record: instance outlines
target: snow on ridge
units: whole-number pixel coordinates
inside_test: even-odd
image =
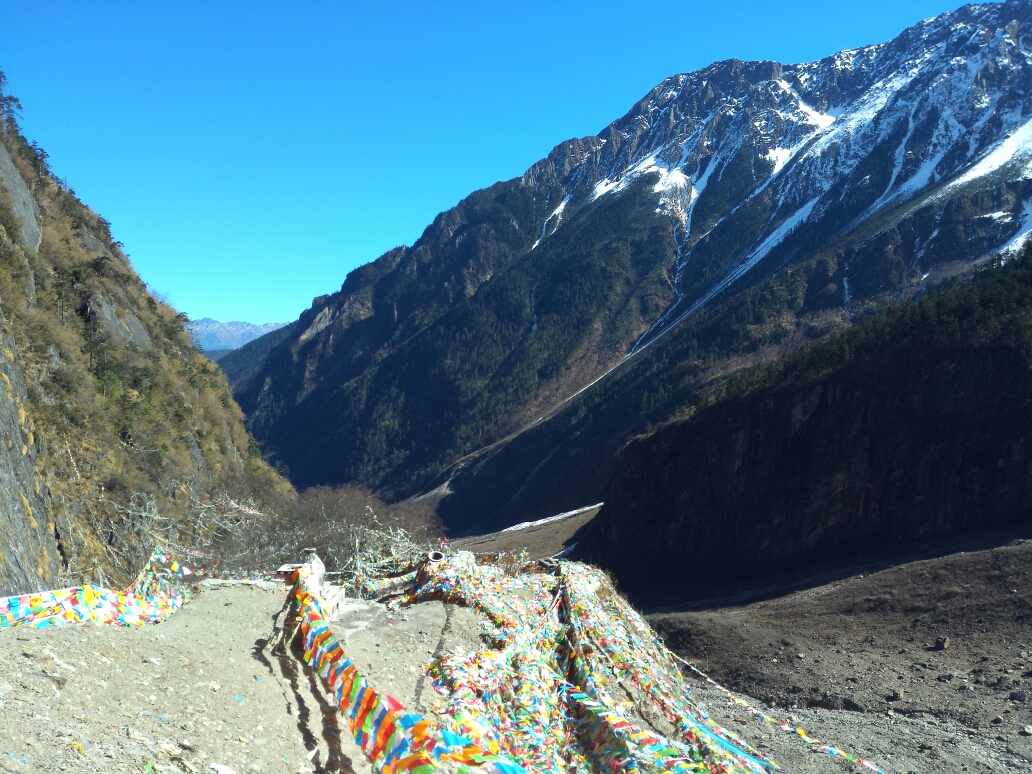
[[[706,304],[728,287],[751,270],[763,258],[808,219],[820,197],[815,197],[801,207],[784,221],[741,263],[699,298],[685,311],[664,327],[663,332],[671,329],[684,319]],[[631,355],[648,346],[659,337],[646,339],[653,330],[657,330],[660,322],[667,317],[675,306],[671,306],[664,315],[643,334],[631,349]]]
[[[530,249],[534,250],[545,237],[555,233],[562,221],[562,215],[566,206],[571,199],[571,195],[566,195],[554,211],[543,221],[540,236],[534,243]],[[556,220],[555,226],[551,231],[546,234],[547,227],[554,217]]]
[[[791,85],[785,79],[780,79],[774,82],[797,101],[796,102],[798,108],[806,121],[822,130],[827,128],[836,121],[835,117],[818,111],[808,104],[805,101]]]
[[[912,195],[969,166],[951,187],[994,172],[1003,167],[1032,180],[1032,121],[1004,115],[1015,85],[1009,80],[1000,86],[981,78],[986,62],[1020,70],[1032,62],[1030,53],[1009,41],[1003,61],[995,54],[1005,35],[993,10],[941,14],[913,27],[893,41],[841,51],[817,62],[783,66],[784,77],[757,83],[718,87],[716,101],[694,97],[706,89],[708,69],[668,79],[645,107],[646,116],[635,116],[606,165],[592,169],[590,201],[625,189],[642,174],[655,174],[660,212],[678,220],[684,229],[674,235],[682,239],[690,232],[694,208],[714,172],[717,176],[746,140],[769,162],[770,175],[716,218],[717,226],[749,200],[774,185],[774,211],[796,210],[772,232],[742,249],[743,261],[692,305],[699,308],[752,268],[805,221],[817,218],[831,202],[824,199],[839,181],[864,186],[871,176],[853,182],[854,171],[880,147],[888,152],[893,169],[886,188],[859,220],[891,201]],[[1006,139],[995,142],[974,166],[964,142],[973,149],[985,144],[989,117],[1002,116],[1004,131],[1024,120]],[[856,73],[847,94],[836,96],[828,87],[842,70]],[[691,248],[678,249],[675,284],[677,288]],[[677,316],[681,296],[657,322]],[[981,35],[979,50],[968,49],[967,38]],[[636,148],[627,162],[626,148]],[[829,99],[838,102],[822,110]]]
[[[1020,253],[1032,237],[1032,200],[1023,203],[1021,222],[1016,233],[1003,245],[995,250],[990,251],[985,257],[995,254],[1000,254],[1006,260]],[[994,217],[999,213],[993,213]]]
[[[568,518],[588,511],[592,509],[602,507],[602,502],[534,521],[522,522],[502,530],[500,532],[508,532],[521,531],[528,528],[540,526]]]
[[[965,173],[951,183],[950,188],[960,186],[995,172],[1014,160],[1027,159],[1024,168],[1020,170],[1021,179],[1026,179],[1032,175],[1032,118],[1029,118],[1007,137],[1001,141],[988,153]]]
[[[682,275],[701,234],[678,244],[674,282],[676,299],[630,350],[639,352],[751,270],[806,221],[814,222],[845,196],[835,185],[875,203],[862,212],[848,212],[854,226],[891,202],[903,201],[945,181],[949,184],[934,195],[1005,169],[1007,180],[1032,179],[1032,117],[1007,112],[1027,94],[1032,62],[1027,27],[1019,40],[1012,40],[998,7],[976,7],[927,19],[889,42],[842,51],[817,62],[783,66],[784,77],[764,82],[718,87],[716,104],[699,99],[685,103],[683,123],[655,121],[651,134],[635,138],[639,148],[648,147],[650,155],[620,170],[609,169],[593,193],[595,198],[624,187],[638,174],[658,172],[656,192],[662,195],[660,211],[674,216],[674,193],[683,192],[685,234],[690,234],[693,210],[711,174],[719,174],[743,142],[750,142],[772,172],[714,218],[716,228],[762,191],[773,192],[773,211],[793,213],[771,232],[742,247],[734,268],[708,281],[689,297],[681,292]],[[1018,230],[1002,248],[1013,251],[1032,241],[1032,202],[1023,213],[992,213],[1003,234]],[[651,149],[678,136],[692,135],[694,145],[676,165],[667,163]],[[707,87],[701,71],[688,77],[683,91],[688,96]],[[866,192],[873,175],[858,171],[870,158],[877,164],[879,191]],[[837,72],[855,73],[837,94],[833,88]],[[696,111],[701,105],[713,106],[709,116]]]
[[[774,163],[774,167],[771,176],[777,175],[786,165],[793,155],[792,149],[780,146],[769,150],[765,157]]]
[[[743,263],[738,272],[727,284],[736,279],[750,269],[779,244],[802,223],[808,219],[818,201],[819,197],[815,197],[806,203],[790,216],[753,251]]]

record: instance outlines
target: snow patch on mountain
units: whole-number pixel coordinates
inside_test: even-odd
[[[957,197],[968,197],[959,217],[973,218],[973,249],[1012,247],[1024,232],[1020,213],[1031,193],[1015,184],[1032,179],[1032,130],[1027,95],[1032,94],[1032,0],[970,5],[916,24],[889,43],[847,50],[813,63],[791,64],[729,60],[666,79],[622,118],[594,137],[569,142],[551,155],[557,180],[576,206],[619,194],[644,175],[655,175],[656,211],[671,218],[674,235],[674,300],[643,340],[708,301],[766,260],[788,261],[793,250],[812,250],[817,242],[792,238],[805,222],[818,241],[825,227],[828,240],[870,223],[876,215],[895,212],[876,229],[894,228],[892,218],[909,218],[920,208],[931,208],[913,235],[917,247],[906,255],[906,271],[919,279],[941,252],[940,210]],[[1001,193],[1003,207],[970,200],[966,187],[988,183]],[[984,209],[1014,212],[1012,219],[982,219]],[[856,281],[851,296],[877,285]],[[773,226],[757,230],[760,217]],[[546,222],[541,239],[555,227]]]
[[[997,146],[959,178],[951,183],[951,187],[957,187],[994,173],[1012,162],[1020,162],[1022,166],[1013,170],[1011,174],[1021,176],[1011,179],[1028,179],[1032,174],[1032,118],[1022,124],[1009,136],[997,144]]]
[[[531,250],[535,249],[545,237],[554,234],[561,224],[563,213],[567,204],[568,204],[572,196],[566,195],[557,207],[545,220],[542,225],[540,234],[538,238],[531,247]],[[549,233],[547,230],[549,225],[554,219],[554,225]]]
[[[232,321],[224,323],[211,318],[202,318],[188,323],[188,328],[195,345],[202,350],[212,350],[235,349],[266,334],[284,327],[287,323],[276,323],[256,324],[239,321]]]
[[[1007,259],[1019,254],[1022,251],[1032,238],[1032,201],[1028,201],[1023,204],[1023,209],[1021,217],[1021,222],[1016,234],[1009,239],[1005,244],[996,251]]]

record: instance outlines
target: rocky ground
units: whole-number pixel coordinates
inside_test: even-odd
[[[654,612],[649,618],[674,650],[766,712],[799,726],[828,744],[874,760],[891,774],[1032,771],[1032,738],[1023,731],[1032,721],[1026,689],[1032,693],[1032,541],[1006,545],[879,567],[785,593],[769,589],[764,599],[696,603],[694,610]],[[77,627],[0,632],[0,772],[227,772],[305,772],[370,771],[315,677],[291,654],[275,656],[268,644],[288,590],[280,583],[207,582],[199,595],[163,625],[138,629]],[[343,646],[371,683],[424,713],[439,700],[423,670],[434,655],[480,647],[480,622],[468,610],[433,602],[390,613],[380,604],[347,601],[332,625]],[[699,679],[693,679],[695,697],[717,718],[794,773],[861,771],[854,763],[810,751],[795,735],[763,722]],[[478,550],[519,550],[522,541],[534,556],[559,551],[584,520],[580,517],[478,541]]]
[[[934,772],[1032,770],[1032,541],[1016,540],[996,548],[961,552],[855,574],[784,595],[744,604],[698,605],[699,611],[654,614],[648,618],[671,648],[732,689],[750,691],[783,716],[789,713],[814,720],[834,718],[833,726],[871,728],[870,736],[845,733],[829,743],[853,744],[894,771]]]
[[[291,772],[317,770],[328,754],[318,718],[321,696],[313,692],[307,677],[293,659],[275,659],[264,646],[273,629],[273,617],[287,598],[283,584],[206,584],[201,594],[163,624],[136,629],[109,627],[63,627],[5,630],[0,635],[0,771],[130,772],[207,770],[214,763],[242,771]]]

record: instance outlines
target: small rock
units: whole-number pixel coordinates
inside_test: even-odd
[[[897,687],[892,690],[891,697],[893,701],[901,701],[904,697],[904,691],[901,687]]]
[[[180,728],[183,730],[188,732],[193,731],[194,725],[191,721],[187,720],[180,723]]]
[[[1023,691],[1010,691],[1009,697],[1012,701],[1019,702],[1027,702],[1027,694]]]
[[[1003,717],[999,715],[998,715],[993,718],[991,722],[994,724],[999,724],[1003,723]]]
[[[800,653],[796,653],[796,658],[801,660],[805,658],[805,654]]]
[[[1021,734],[1025,736],[1032,736],[1032,725],[1027,725],[1022,728]]]
[[[216,682],[212,682],[211,687],[213,692],[217,692],[219,691],[221,686]],[[212,764],[213,766],[218,764]]]
[[[944,650],[949,649],[951,643],[949,637],[938,637],[935,642],[935,646],[934,646],[936,650]]]
[[[938,682],[949,682],[954,679],[955,675],[951,673],[945,673],[947,674],[942,674],[937,677]]]
[[[182,749],[190,751],[194,750],[194,746],[192,742],[188,739],[184,739],[178,742],[179,745]]]

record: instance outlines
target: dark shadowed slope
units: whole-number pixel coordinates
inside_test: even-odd
[[[796,567],[837,563],[934,536],[1030,522],[1032,508],[1032,251],[1002,267],[983,270],[968,284],[935,292],[859,321],[854,327],[775,363],[746,370],[714,396],[706,395],[688,419],[673,422],[623,449],[608,486],[603,509],[581,537],[575,554],[612,570],[626,590],[641,597],[676,588],[681,595],[709,593]]]

